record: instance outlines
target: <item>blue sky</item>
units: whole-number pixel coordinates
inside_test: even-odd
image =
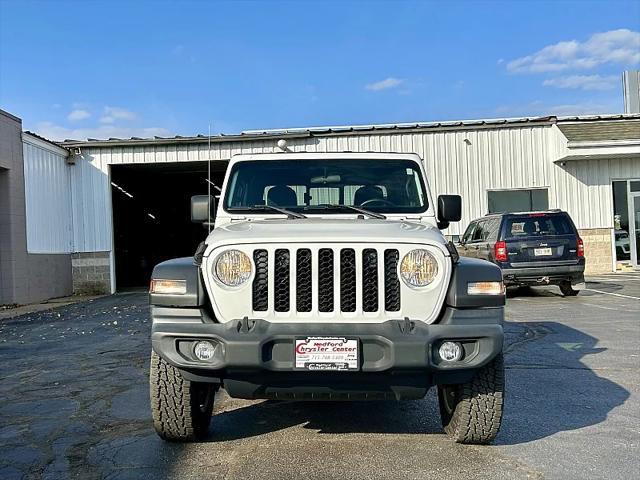
[[[441,2],[383,1],[137,2],[95,1],[41,2],[0,0],[0,107],[22,118],[25,127],[53,139],[115,136],[190,135],[206,132],[210,122],[214,132],[235,133],[246,129],[444,120],[555,114],[618,113],[622,111],[621,71],[640,66],[640,1],[583,1]]]

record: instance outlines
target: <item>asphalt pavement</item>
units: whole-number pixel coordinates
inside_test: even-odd
[[[502,478],[635,479],[640,469],[640,273],[591,277],[585,291],[575,298],[562,298],[555,287],[510,292],[506,314],[506,406],[503,426],[494,446],[466,446],[454,444],[442,431],[434,391],[421,401],[312,403],[232,400],[222,392],[218,396],[208,440],[197,444],[167,444],[157,438],[151,426],[147,381],[150,347],[147,299],[144,294],[116,295],[0,321],[0,478],[110,478],[277,479],[281,478],[330,479],[399,479]]]

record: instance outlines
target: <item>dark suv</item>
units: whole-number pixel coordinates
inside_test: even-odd
[[[571,218],[566,212],[558,210],[548,211],[491,214],[471,222],[462,237],[458,248],[461,255],[483,259],[493,262],[501,268],[506,286],[529,286],[558,285],[565,296],[575,296],[584,286],[584,275],[585,263],[583,243]]]

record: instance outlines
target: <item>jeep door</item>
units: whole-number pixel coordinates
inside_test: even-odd
[[[466,256],[476,258],[482,258],[483,249],[483,245],[485,241],[486,237],[486,230],[487,222],[484,218],[476,221],[475,227],[468,242],[464,243],[467,250]]]
[[[477,254],[477,258],[483,259],[489,261],[494,262],[494,256],[495,244],[498,238],[499,230],[501,222],[501,217],[492,217],[484,220],[481,235],[481,240],[478,244]]]
[[[468,226],[460,240],[458,246],[458,250],[460,255],[470,257],[468,244],[471,240],[472,236],[478,222],[474,220]]]

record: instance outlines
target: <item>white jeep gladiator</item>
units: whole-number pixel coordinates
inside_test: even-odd
[[[192,197],[191,218],[208,226],[211,231],[193,257],[170,260],[155,266],[151,282],[152,350],[150,376],[150,396],[155,429],[164,440],[195,441],[207,435],[216,391],[223,387],[231,397],[249,399],[330,400],[422,399],[430,387],[437,386],[443,427],[457,442],[485,444],[494,440],[502,419],[504,376],[502,355],[504,292],[500,268],[482,260],[461,258],[440,231],[461,216],[461,197],[442,194],[434,203],[421,159],[415,154],[383,153],[287,153],[239,155],[230,160],[216,215],[213,197],[206,195]]]

